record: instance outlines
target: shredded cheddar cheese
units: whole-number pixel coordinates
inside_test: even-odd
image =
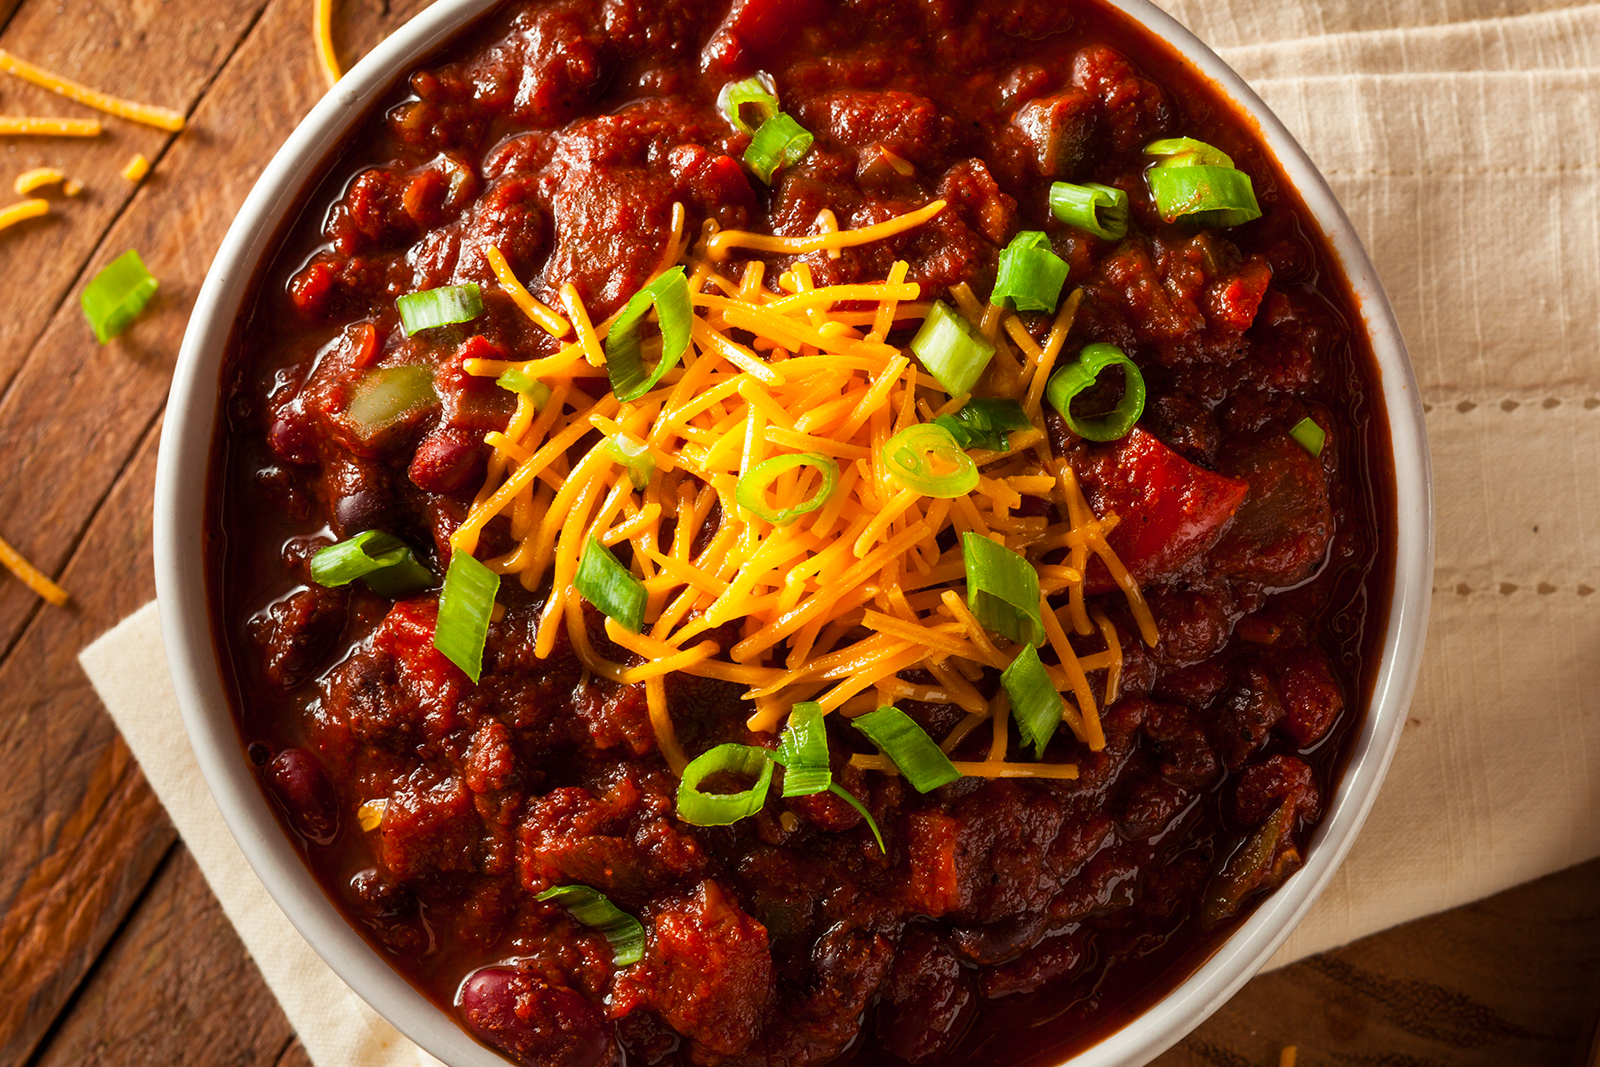
[[[64,182],[65,174],[61,170],[53,168],[34,168],[19,174],[13,184],[14,191],[20,195],[27,195],[44,186]]]
[[[0,538],[0,563],[38,595],[55,606],[64,606],[69,598],[69,594],[32,565],[4,540]]]
[[[748,728],[775,732],[796,702],[814,700],[827,712],[853,716],[898,698],[952,703],[970,713],[941,743],[950,753],[983,724],[994,729],[987,759],[955,763],[964,773],[994,777],[1076,777],[1076,766],[1007,761],[1009,704],[985,698],[973,682],[1010,664],[1021,648],[984,630],[966,606],[965,565],[957,534],[973,530],[1030,558],[1042,575],[1046,671],[1063,696],[1063,723],[1093,750],[1106,744],[1098,711],[1119,689],[1123,646],[1114,624],[1082,597],[1091,556],[1119,582],[1145,641],[1155,641],[1154,620],[1106,539],[1117,516],[1095,516],[1066,463],[1053,456],[1034,406],[1034,428],[1012,433],[1007,449],[971,453],[981,469],[977,489],[955,500],[929,498],[897,482],[882,457],[892,434],[966,403],[949,395],[887,336],[896,324],[915,325],[929,308],[900,261],[880,283],[818,286],[803,262],[770,280],[757,260],[730,277],[719,265],[733,248],[794,253],[849,247],[913,229],[945,207],[937,202],[861,230],[841,230],[827,218],[811,238],[777,238],[707,227],[698,242],[682,241],[679,211],[662,268],[683,262],[693,311],[688,352],[646,395],[627,403],[572,388],[574,378],[604,374],[606,321],[595,325],[573,285],[559,291],[566,318],[530,297],[496,249],[486,253],[497,280],[529,318],[565,342],[558,354],[521,362],[468,360],[466,373],[488,377],[515,367],[553,390],[537,417],[524,397],[506,430],[485,436],[492,451],[485,483],[452,539],[453,551],[475,552],[491,522],[502,551],[485,565],[531,590],[552,583],[535,636],[535,654],[549,657],[561,630],[586,670],[621,683],[642,683],[660,750],[675,771],[686,763],[666,703],[666,677],[674,672],[735,682],[754,705]],[[587,630],[573,576],[590,537],[626,552],[647,594],[642,634],[606,622],[610,644],[643,662],[630,666],[605,658]],[[824,503],[784,526],[768,521],[737,503],[738,479],[764,460],[797,453],[820,453],[838,465],[836,485]],[[1079,297],[1069,298],[1043,346],[1012,327],[1012,313],[981,307],[969,291],[955,295],[1003,346],[1013,337],[1020,346],[991,372],[985,394],[1036,399],[1064,341]],[[816,490],[816,470],[802,466],[782,473],[765,491],[777,508],[793,507]],[[645,445],[657,466],[642,491],[604,440],[621,434]],[[1018,513],[1026,496],[1047,500],[1060,518]],[[855,756],[858,767],[893,769],[882,756]],[[1069,603],[1056,610],[1047,598],[1065,591]],[[1064,563],[1044,562],[1044,554],[1063,549]],[[901,676],[915,668],[927,672],[918,682]],[[1104,671],[1098,694],[1089,678]]]
[[[91,137],[98,136],[101,131],[101,124],[96,120],[83,120],[42,117],[22,117],[0,116],[0,135]]]
[[[364,802],[357,810],[357,816],[360,827],[365,832],[371,832],[378,829],[381,825],[388,803],[386,799],[377,799]]]
[[[1018,777],[1037,778],[1074,779],[1078,778],[1078,768],[1071,764],[1021,763],[998,760],[979,761],[951,761],[953,766],[963,775],[996,778],[1009,778]],[[856,754],[851,757],[850,764],[866,770],[874,770],[890,773],[898,773],[896,767],[887,757]]]
[[[713,261],[724,261],[734,247],[764,252],[795,255],[818,251],[851,247],[874,242],[912,229],[937,215],[947,205],[945,200],[936,200],[920,209],[874,225],[850,231],[827,230],[809,237],[783,237],[730,230],[719,232],[706,243],[706,251]]]
[[[136,154],[124,167],[121,172],[122,177],[131,182],[139,182],[149,173],[150,163],[143,154]]]
[[[176,111],[117,98],[97,91],[74,81],[49,72],[0,48],[0,70],[10,74],[84,105],[116,116],[172,132],[181,131],[185,125],[185,117]],[[98,123],[93,131],[98,134]]]
[[[504,256],[497,247],[490,245],[486,251],[486,258],[501,287],[530,320],[558,339],[564,337],[571,332],[571,325],[552,309],[531,295],[516,276]]]
[[[0,231],[20,222],[41,216],[49,212],[49,202],[42,199],[29,199],[0,208]]]
[[[313,9],[313,31],[319,58],[331,86],[341,78],[342,72],[333,39],[332,27],[333,9],[333,0],[314,0]]]

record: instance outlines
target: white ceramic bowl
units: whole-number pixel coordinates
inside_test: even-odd
[[[438,0],[363,59],[306,117],[264,171],[227,234],[198,296],[177,364],[162,434],[154,510],[155,570],[167,656],[186,727],[211,791],[241,849],[283,911],[334,971],[406,1035],[452,1067],[506,1067],[504,1059],[480,1044],[399,975],[339,914],[311,875],[265,800],[241,747],[222,680],[208,614],[202,528],[223,355],[253,274],[309,177],[394,80],[496,0]],[[1347,852],[1371,807],[1401,731],[1421,656],[1429,604],[1433,553],[1429,457],[1416,382],[1388,301],[1355,232],[1312,162],[1264,103],[1207,46],[1146,0],[1110,0],[1121,10],[1174,47],[1253,120],[1333,248],[1352,287],[1380,370],[1382,399],[1390,425],[1397,505],[1395,585],[1372,702],[1339,788],[1313,837],[1304,867],[1260,905],[1227,942],[1192,975],[1131,1023],[1071,1060],[1075,1067],[1136,1067],[1179,1041],[1242,986],[1272,954],[1310,907]]]

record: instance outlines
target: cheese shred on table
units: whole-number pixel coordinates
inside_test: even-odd
[[[18,175],[13,184],[14,191],[20,195],[27,195],[44,186],[64,182],[66,177],[60,169],[42,167],[28,170]]]
[[[7,542],[0,538],[0,563],[38,595],[55,606],[65,605],[70,595],[31,564]]]
[[[143,154],[136,154],[124,167],[121,171],[121,176],[128,181],[136,183],[141,181],[149,173],[150,163]]]
[[[24,117],[0,116],[0,135],[12,136],[17,135],[41,136],[94,137],[101,133],[101,124],[96,120],[83,120],[42,117]]]
[[[998,348],[980,391],[1022,402],[1034,426],[1011,433],[1005,449],[970,451],[982,474],[977,489],[955,500],[927,497],[897,482],[883,455],[892,435],[962,406],[887,336],[895,326],[915,326],[930,307],[899,261],[881,283],[817,287],[804,261],[769,280],[763,261],[728,264],[730,249],[799,253],[850,247],[909,230],[943,210],[937,201],[917,211],[854,232],[827,226],[811,237],[786,238],[719,230],[709,221],[697,242],[684,235],[679,211],[664,266],[685,265],[693,309],[689,350],[650,392],[630,403],[574,380],[603,378],[609,320],[594,324],[572,286],[560,291],[566,318],[530,296],[495,251],[488,256],[504,290],[557,343],[555,354],[522,362],[467,359],[467,373],[495,377],[514,367],[550,388],[542,405],[523,394],[505,431],[486,435],[492,451],[485,483],[452,540],[452,551],[473,553],[491,520],[504,550],[485,564],[530,590],[553,585],[537,629],[535,654],[549,657],[562,628],[588,670],[619,682],[643,682],[660,748],[675,770],[685,761],[667,712],[663,676],[672,671],[742,684],[755,709],[747,724],[753,731],[777,731],[796,702],[815,700],[826,712],[854,716],[903,699],[954,704],[970,714],[945,740],[948,752],[979,725],[995,724],[989,759],[956,763],[964,774],[1072,778],[1074,765],[1006,761],[1008,705],[979,693],[984,668],[1005,669],[1022,647],[984,630],[968,608],[960,533],[977,533],[1027,557],[1040,569],[1046,638],[1039,651],[1063,702],[1063,722],[1093,750],[1105,745],[1098,709],[1116,699],[1124,651],[1113,623],[1085,601],[1082,585],[1092,556],[1120,586],[1144,641],[1155,643],[1156,627],[1139,589],[1105,540],[1117,517],[1093,513],[1069,465],[1051,455],[1037,399],[1070,330],[1079,298],[1065,300],[1044,343],[1012,348],[1011,312],[982,306],[964,285],[952,295]],[[589,539],[631,548],[631,568],[649,595],[641,634],[606,620],[610,642],[644,660],[632,667],[602,657],[590,639],[574,578]],[[837,484],[825,503],[788,525],[774,525],[738,505],[737,480],[763,461],[799,452],[827,456],[838,468]],[[766,493],[778,510],[812,498],[820,475],[804,465],[780,475]],[[647,449],[656,468],[639,491],[608,439],[624,436]],[[1054,506],[1059,522],[1022,505],[1027,497]],[[882,757],[856,756],[858,765],[890,769]],[[643,345],[646,363],[659,357],[660,340]],[[1088,675],[1104,671],[1098,694]],[[1062,564],[1041,562],[1063,548]]]
[[[48,214],[49,202],[42,199],[29,199],[0,208],[0,231],[20,222]]]
[[[333,0],[314,0],[313,9],[313,30],[319,58],[331,85],[337,82],[342,75],[341,69],[333,39],[332,22],[333,14]]]
[[[0,71],[6,72],[79,103],[103,112],[172,132],[181,131],[185,125],[185,118],[181,113],[165,108],[130,101],[111,96],[45,70],[0,48]],[[99,132],[97,123],[94,132]]]

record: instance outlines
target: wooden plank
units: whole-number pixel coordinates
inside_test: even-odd
[[[73,300],[56,310],[0,402],[0,454],[8,468],[0,486],[0,533],[45,572],[55,575],[140,434],[164,403],[172,366],[195,295],[226,228],[269,156],[326,90],[326,79],[313,51],[304,0],[274,0],[197,105],[190,129],[175,142],[160,166],[160,178],[141,189],[95,250],[87,268],[93,272],[128,248],[137,248],[163,287],[147,311],[124,336],[101,349],[89,335]],[[339,36],[353,54],[365,51],[426,3],[407,0],[376,10],[364,4],[345,5]],[[8,647],[36,607],[35,598],[17,582],[0,581],[0,651]],[[159,61],[160,50],[152,41],[144,61]]]
[[[157,436],[154,426],[146,434],[137,459],[105,505],[66,574],[78,597],[74,609],[41,611],[0,669],[0,991],[0,1065],[21,1064],[50,1024],[143,889],[176,834],[77,663],[77,653],[88,641],[149,598],[152,591],[149,531]]]
[[[139,247],[164,284],[163,293],[127,337],[102,350],[85,338],[75,306],[58,309],[0,404],[0,456],[9,464],[0,495],[7,533],[51,573],[59,572],[75,599],[69,610],[43,609],[12,580],[0,582],[0,659],[0,1067],[23,1063],[135,901],[172,837],[171,829],[76,664],[77,650],[152,595],[149,526],[159,411],[191,299],[232,215],[266,158],[326,87],[313,53],[304,0],[276,0],[231,58],[153,182],[138,193],[97,250],[94,268],[129,246]],[[384,12],[354,4],[339,28],[345,44],[363,50],[423,3],[413,2]],[[197,1004],[221,990],[190,989],[183,1002]],[[179,945],[189,936],[180,918],[166,932]],[[146,65],[161,56],[159,42],[146,42]]]
[[[173,848],[135,912],[102,957],[47,1047],[33,1060],[35,1067],[119,1067],[130,1064],[160,1064],[166,1067],[230,1064],[239,1067],[275,1067],[292,1039],[290,1027],[186,848]]]
[[[55,575],[141,433],[162,406],[190,308],[224,232],[269,157],[326,89],[326,79],[315,57],[304,0],[274,0],[196,107],[190,128],[172,146],[154,178],[141,188],[91,256],[89,270],[97,270],[129,248],[136,248],[162,284],[162,292],[128,332],[104,348],[95,345],[73,300],[58,308],[0,401],[0,458],[7,466],[0,488],[0,533],[46,573]],[[352,55],[364,52],[427,3],[407,0],[383,6],[345,5],[338,34]],[[38,603],[18,582],[0,580],[0,652],[9,646]],[[186,11],[170,11],[168,22],[205,21],[210,0],[181,0]],[[163,51],[150,41],[143,62],[160,66]]]
[[[58,573],[89,517],[160,405],[197,277],[157,272],[165,289],[129,341],[100,348],[83,318],[75,296],[93,270],[132,247],[149,257],[149,229],[183,219],[196,192],[184,195],[169,182],[163,154],[174,135],[107,116],[103,136],[93,139],[0,138],[7,148],[0,202],[9,202],[14,174],[40,164],[60,167],[87,184],[81,196],[67,199],[58,189],[43,194],[55,202],[51,214],[0,234],[0,291],[8,293],[0,334],[0,458],[8,467],[0,492],[0,534],[48,574]],[[162,3],[90,0],[74,4],[72,20],[63,20],[55,3],[25,3],[0,36],[0,46],[103,90],[185,110],[192,108],[257,19],[265,0],[171,0]],[[6,110],[61,115],[91,115],[91,111],[15,78],[0,75],[0,97]],[[0,580],[0,652],[9,647],[37,604],[18,583]],[[137,189],[117,173],[136,151],[157,162],[156,171]],[[76,435],[79,447],[72,454],[54,451],[60,434]],[[203,127],[180,135],[185,144],[210,142],[213,135]],[[207,240],[204,255],[220,238],[180,227],[182,238]],[[17,510],[18,496],[31,496],[31,506]],[[60,404],[67,392],[76,404]]]
[[[1397,1067],[1498,1067],[1508,1064],[1566,1066],[1579,1063],[1600,1006],[1600,860],[1595,860],[1455,910],[1413,922],[1256,979],[1181,1044],[1155,1062],[1155,1067],[1271,1067],[1283,1046],[1297,1045],[1299,1067],[1339,1064],[1393,1065]]]
[[[297,1036],[287,1047],[275,1067],[315,1067],[300,1040]]]
[[[119,175],[125,163],[139,152],[158,165],[147,182],[157,190],[164,178],[161,156],[175,137],[166,131],[104,115],[15,78],[0,76],[4,113],[100,118],[104,131],[93,139],[22,137],[0,138],[8,149],[0,176],[0,204],[14,199],[11,186],[16,174],[36,166],[57,166],[85,184],[83,194],[71,199],[52,189],[42,194],[53,202],[51,214],[6,232],[0,263],[0,291],[7,293],[6,314],[0,321],[0,388],[12,381],[22,359],[60,306],[75,302],[80,273],[110,224],[125,210],[139,188]],[[67,20],[56,3],[24,3],[0,35],[0,46],[53,71],[108,93],[185,112],[190,110],[256,19],[266,0],[174,0],[158,3],[141,0],[74,0]],[[84,325],[85,357],[94,344]]]

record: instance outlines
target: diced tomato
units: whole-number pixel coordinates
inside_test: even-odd
[[[465,690],[466,674],[433,646],[437,614],[437,602],[431,599],[419,598],[395,603],[373,635],[372,644],[374,650],[393,657],[400,684],[420,699],[455,704]]]
[[[828,0],[736,0],[729,13],[707,47],[707,55],[730,73],[744,73],[758,65],[760,57],[779,46],[794,28],[818,19],[828,8]]]
[[[908,819],[908,852],[911,858],[911,880],[905,891],[908,905],[923,914],[936,917],[961,907],[965,902],[958,863],[960,821],[936,811],[914,813]]]
[[[1120,519],[1107,541],[1134,577],[1142,583],[1170,575],[1213,546],[1246,496],[1249,484],[1203,469],[1189,462],[1149,433],[1136,427],[1095,464],[1090,501],[1099,515],[1114,513]],[[1108,592],[1115,587],[1108,571],[1096,560],[1091,567],[1085,587],[1090,594]]]

